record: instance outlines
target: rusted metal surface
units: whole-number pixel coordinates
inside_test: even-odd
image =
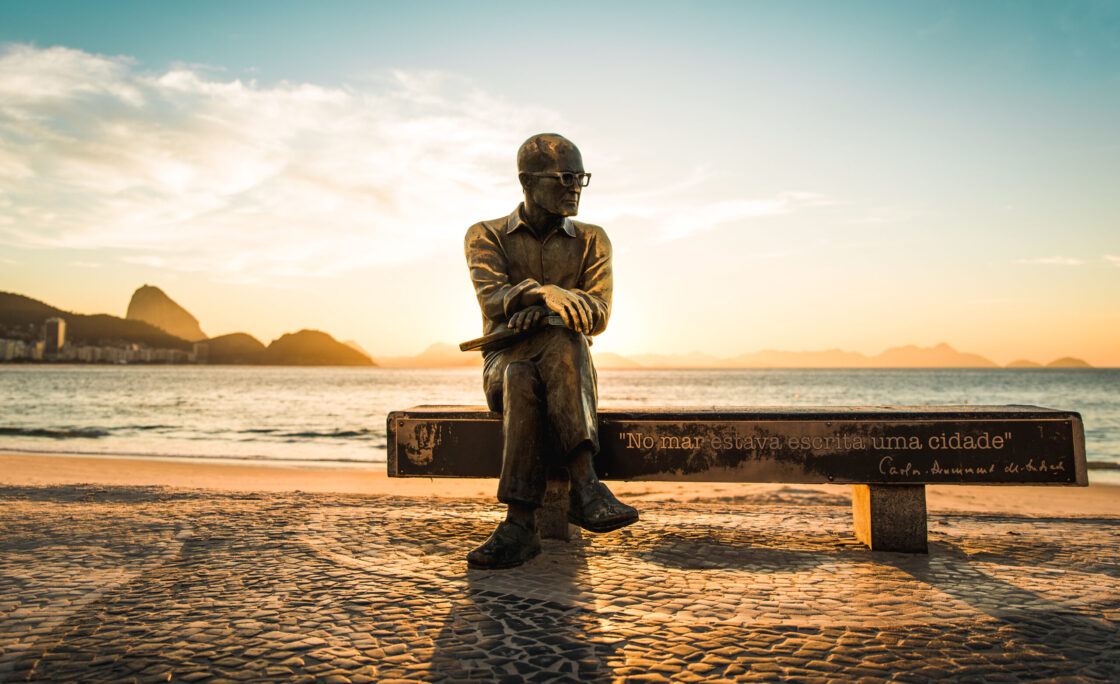
[[[733,409],[672,407],[599,411],[600,452],[596,460],[596,471],[605,479],[878,484],[1012,484],[1087,485],[1082,422],[1079,413],[1026,406],[962,406],[956,407],[778,407]],[[400,477],[497,477],[501,463],[501,415],[481,407],[423,406],[391,413],[388,419],[388,473]]]

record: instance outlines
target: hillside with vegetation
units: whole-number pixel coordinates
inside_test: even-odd
[[[128,320],[107,314],[81,314],[65,311],[26,296],[14,293],[0,292],[0,337],[28,341],[40,339],[44,322],[49,318],[57,317],[66,321],[66,338],[70,343],[97,346],[118,346],[136,344],[152,348],[174,349],[188,351],[193,347],[191,342],[170,334],[146,322],[135,320]]]

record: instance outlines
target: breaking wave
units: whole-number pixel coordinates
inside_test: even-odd
[[[38,428],[0,427],[0,436],[31,437],[62,439],[70,439],[74,438],[87,439],[105,437],[109,435],[109,431],[93,428],[78,428],[62,429]]]

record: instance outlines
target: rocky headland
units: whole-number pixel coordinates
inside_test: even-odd
[[[133,293],[126,312],[126,319],[143,321],[161,329],[170,334],[191,342],[206,340],[208,336],[201,330],[198,320],[159,288],[146,284]]]

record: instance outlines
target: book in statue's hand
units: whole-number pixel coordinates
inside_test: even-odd
[[[474,351],[493,351],[502,349],[511,345],[520,340],[532,335],[548,326],[557,326],[564,327],[565,325],[560,315],[550,315],[545,317],[535,326],[526,330],[515,330],[505,327],[479,338],[474,339],[464,342],[459,345],[461,351],[467,352]]]

